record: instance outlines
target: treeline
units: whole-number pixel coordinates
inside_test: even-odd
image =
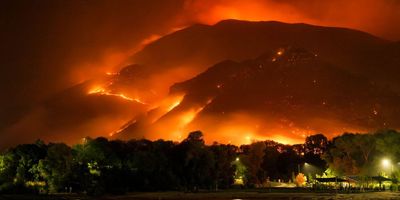
[[[186,191],[211,190],[231,188],[237,180],[243,181],[243,187],[253,187],[261,185],[267,180],[273,181],[279,179],[286,181],[293,180],[294,176],[299,172],[311,175],[322,174],[328,167],[327,162],[333,172],[340,174],[348,174],[372,172],[376,160],[375,156],[385,155],[395,160],[400,154],[400,134],[395,131],[387,131],[374,134],[345,134],[330,141],[323,135],[319,134],[307,137],[304,144],[292,145],[286,145],[270,141],[262,141],[238,147],[230,144],[219,144],[205,145],[202,132],[197,131],[189,134],[187,138],[179,143],[164,140],[150,141],[145,139],[125,141],[114,140],[110,141],[105,138],[85,139],[79,144],[70,147],[62,143],[52,143],[48,144],[38,141],[34,144],[23,144],[10,149],[0,155],[0,193],[43,193],[64,192],[85,193],[95,195],[106,193],[118,194],[135,191],[152,191],[175,190]]]
[[[394,130],[384,130],[373,133],[363,134],[344,133],[343,135],[334,138],[329,143],[327,147],[327,151],[324,153],[322,158],[327,161],[330,168],[337,176],[346,175],[373,176],[385,176],[392,179],[395,183],[399,181],[400,175],[400,133]]]

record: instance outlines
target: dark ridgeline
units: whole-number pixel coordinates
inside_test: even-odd
[[[206,105],[190,124],[192,129],[206,129],[210,132],[215,132],[229,121],[229,117],[239,113],[247,113],[259,121],[263,136],[270,137],[271,132],[284,125],[283,136],[302,141],[302,135],[297,132],[289,133],[296,128],[303,130],[311,129],[315,132],[330,133],[329,138],[348,130],[369,130],[384,129],[388,127],[400,127],[400,123],[395,116],[400,112],[400,96],[390,88],[377,84],[369,78],[349,72],[328,62],[316,54],[301,48],[289,46],[266,53],[257,58],[238,62],[228,60],[218,63],[195,77],[186,81],[174,84],[170,89],[170,95],[185,94],[184,98],[179,105],[154,123],[144,123],[150,120],[145,117],[139,118],[136,122],[124,128],[115,138],[127,139],[134,138],[141,134],[154,133],[162,127],[168,127],[174,119],[196,106],[201,105]],[[212,122],[205,123],[210,117],[214,117]],[[289,123],[280,123],[283,119]],[[243,120],[243,124],[249,123]],[[149,119],[152,115],[147,114]]]
[[[199,82],[200,76],[214,84],[213,76],[223,73],[217,70],[223,66],[227,73],[238,72],[246,68],[253,69],[254,63],[261,62],[257,57],[264,54],[266,59],[280,48],[293,47],[302,49],[307,52],[318,56],[309,62],[314,65],[293,64],[294,68],[283,67],[282,71],[272,70],[284,62],[272,63],[264,62],[263,73],[251,75],[260,79],[244,81],[250,88],[246,88],[238,82],[228,82],[221,86],[222,93],[209,106],[199,113],[199,121],[202,115],[213,114],[220,114],[221,108],[226,113],[244,109],[261,111],[265,115],[273,115],[277,112],[269,108],[268,104],[277,105],[274,109],[282,108],[283,102],[303,106],[296,110],[299,117],[295,117],[291,111],[280,112],[283,118],[293,118],[296,125],[307,126],[307,116],[314,116],[317,121],[321,118],[325,122],[352,122],[344,127],[354,131],[348,126],[355,124],[363,129],[372,131],[378,128],[399,128],[398,122],[393,120],[398,112],[399,75],[400,55],[400,43],[388,41],[363,32],[343,28],[325,27],[302,24],[292,24],[277,22],[253,22],[233,20],[226,20],[211,26],[205,25],[194,25],[167,35],[153,42],[131,57],[137,64],[126,66],[119,74],[105,78],[106,83],[112,78],[114,83],[109,89],[116,93],[122,92],[128,96],[135,97],[136,93],[140,95],[153,97],[152,89],[156,92],[167,91],[175,82],[181,82],[172,89],[184,89],[195,97],[185,99],[184,105],[204,98],[211,93],[193,94],[197,91],[204,91],[202,84],[208,87],[208,82]],[[37,106],[32,116],[39,115],[34,127],[29,123],[20,125],[20,131],[9,135],[24,134],[17,142],[12,136],[0,140],[1,147],[29,141],[39,137],[51,141],[66,141],[66,134],[70,143],[88,135],[105,135],[109,133],[102,127],[100,131],[98,124],[120,124],[121,121],[132,122],[141,118],[146,110],[146,106],[134,101],[128,101],[114,96],[86,95],[91,85],[101,80],[91,80],[63,91]],[[119,134],[114,137],[126,139],[139,138],[148,131],[127,129],[126,134]],[[232,94],[232,99],[242,98],[248,89],[255,91],[241,104],[226,100]],[[183,66],[193,73],[185,76],[167,73]],[[320,125],[328,130],[315,131],[332,134],[331,127]],[[282,89],[278,91],[268,87],[276,85]],[[237,93],[227,87],[237,87]],[[261,103],[270,94],[271,99]],[[286,80],[278,80],[281,74]],[[345,131],[341,125],[339,134]],[[97,124],[92,121],[104,119]],[[190,130],[205,130],[201,127]],[[158,87],[149,89],[150,84]],[[288,83],[288,88],[284,87],[283,83]],[[323,101],[324,96],[331,101]],[[40,137],[31,133],[41,133]],[[294,89],[297,96],[291,94]],[[339,85],[336,80],[343,80]],[[208,130],[205,134],[215,132]],[[386,105],[396,105],[394,108]],[[114,126],[112,130],[119,129]],[[199,74],[198,78],[192,77]],[[262,98],[258,99],[258,93]],[[226,109],[221,105],[227,105]],[[324,95],[311,96],[317,94]]]
[[[145,118],[136,118],[136,123],[131,124],[113,138],[126,139],[137,138],[157,130],[192,106],[202,105],[209,99],[213,100],[194,118],[192,129],[216,131],[203,122],[213,116],[212,127],[221,128],[227,120],[219,120],[240,112],[246,113],[267,124],[278,124],[281,119],[291,122],[301,129],[310,129],[316,132],[323,132],[332,137],[345,131],[372,130],[400,127],[395,117],[400,110],[399,81],[394,75],[399,73],[400,58],[400,48],[399,43],[388,41],[363,32],[342,28],[316,26],[305,24],[290,24],[278,22],[253,22],[233,20],[224,20],[212,26],[202,25],[195,25],[168,35],[150,44],[132,57],[134,61],[141,64],[136,66],[136,71],[141,72],[139,77],[144,77],[181,66],[197,69],[200,73],[194,77],[172,85],[169,90],[171,95],[184,92],[185,98],[174,110],[153,124],[147,126]],[[141,87],[137,78],[129,84],[134,88]],[[289,136],[301,140],[301,134],[296,133]],[[272,127],[266,127],[263,133],[267,136]],[[282,55],[277,55],[277,51],[282,51]]]
[[[186,139],[179,143],[161,140],[154,141],[144,140],[133,140],[125,142],[117,140],[110,141],[104,138],[91,139],[87,138],[83,139],[81,144],[74,145],[72,148],[62,143],[45,143],[38,141],[34,144],[24,144],[11,148],[0,155],[0,193],[21,193],[86,192],[91,195],[98,195],[106,193],[117,194],[133,191],[163,191],[168,190],[191,191],[225,189],[234,187],[234,180],[240,178],[244,183],[243,187],[249,188],[262,186],[268,180],[275,180],[280,179],[286,181],[292,180],[294,175],[300,171],[304,173],[312,180],[317,174],[321,175],[328,172],[337,176],[344,175],[352,175],[371,176],[376,175],[380,171],[375,164],[384,156],[396,160],[400,160],[400,152],[397,145],[400,141],[400,133],[390,130],[367,134],[356,134],[346,133],[330,140],[321,134],[314,135],[307,137],[304,144],[292,145],[286,145],[270,141],[260,141],[238,147],[233,145],[219,144],[205,145],[202,132],[198,131],[190,133]],[[400,178],[397,172],[391,175],[396,181]],[[305,169],[305,163],[313,168]]]

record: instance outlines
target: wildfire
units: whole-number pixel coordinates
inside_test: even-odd
[[[89,89],[88,95],[102,95],[113,96],[121,98],[130,101],[132,101],[145,105],[148,104],[142,101],[138,98],[133,98],[129,97],[124,94],[120,93],[113,93],[110,91],[105,89],[105,88],[97,86],[90,90]]]
[[[141,45],[144,46],[145,46],[157,40],[163,36],[160,35],[153,34],[151,35],[146,38],[142,40]]]
[[[245,139],[247,143],[251,143],[252,139],[251,136],[246,136]]]
[[[167,108],[167,112],[171,111],[172,110],[179,105],[180,105],[180,104],[182,100],[183,96],[182,97],[175,101]]]
[[[284,54],[285,50],[284,48],[279,48],[276,53],[277,56],[282,56]]]
[[[198,115],[207,105],[211,103],[213,99],[211,98],[204,102],[204,104],[195,106],[186,110],[182,111],[171,121],[169,121],[170,125],[170,129],[174,130],[172,133],[171,139],[175,140],[177,139],[180,141],[182,139],[182,135],[184,135],[188,132],[191,130],[189,130],[189,126]]]
[[[136,120],[132,120],[130,121],[117,130],[113,132],[109,133],[110,138],[111,137],[114,136],[114,135],[119,133],[121,132],[126,128],[135,123],[136,123]]]
[[[106,75],[110,76],[114,76],[119,74],[120,73],[110,72],[106,72]]]
[[[104,88],[100,87],[96,87],[94,88],[90,90],[89,90],[88,94],[97,94],[106,92]]]
[[[180,105],[181,101],[182,101],[184,96],[183,94],[178,94],[180,95],[170,96],[168,97],[163,100],[157,105],[153,105],[153,107],[149,110],[153,110],[152,115],[150,120],[152,124],[153,123],[154,123],[160,119],[160,118],[168,113]]]
[[[198,114],[199,113],[204,109],[206,105],[207,105],[212,102],[210,101],[208,101],[207,104],[196,109],[191,110],[183,114],[180,121],[181,121],[182,126],[184,127],[188,124],[192,122]]]

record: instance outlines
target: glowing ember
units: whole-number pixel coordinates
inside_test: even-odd
[[[121,132],[126,128],[135,123],[136,123],[136,120],[131,120],[133,121],[130,121],[117,130],[113,132],[109,133],[110,138],[111,137],[114,136],[114,135],[119,133]]]
[[[211,103],[213,99],[209,99],[202,105],[196,106],[189,109],[181,112],[178,116],[171,121],[170,122],[172,126],[170,126],[170,129],[174,130],[170,138],[174,140],[176,140],[177,137],[179,142],[182,138],[181,136],[186,134],[189,130],[188,131],[188,127],[191,123],[197,116],[207,105]]]
[[[172,110],[179,105],[180,105],[181,101],[181,100],[182,99],[178,100],[172,103],[167,109],[168,112]]]
[[[194,119],[207,105],[211,103],[213,99],[208,99],[210,100],[207,100],[206,104],[198,108],[196,108],[187,112],[183,114],[180,121],[181,121],[182,127],[184,127],[194,120]]]
[[[90,90],[88,93],[89,94],[96,94],[105,92],[105,89],[101,87],[95,87],[95,88]]]
[[[135,102],[142,104],[148,104],[146,103],[141,100],[137,98],[134,98],[133,101],[137,101]]]
[[[111,76],[118,75],[120,73],[107,72],[106,71],[106,75]]]
[[[129,97],[124,94],[120,93],[113,93],[110,91],[108,91],[102,87],[101,87],[98,86],[93,89],[89,90],[88,95],[101,95],[112,96],[119,97],[126,100],[131,101],[133,101],[142,104],[148,104],[144,102],[137,98],[133,98]]]
[[[154,106],[150,109],[153,110],[154,108],[154,110],[151,117],[151,123],[154,123],[160,119],[160,118],[168,113],[174,109],[178,106],[179,106],[185,95],[181,94],[180,95],[170,96],[166,98],[157,105],[152,105]]]
[[[181,117],[181,124],[184,126],[191,122],[196,117],[197,113],[198,112],[189,112],[185,114]]]

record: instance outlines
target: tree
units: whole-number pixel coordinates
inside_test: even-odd
[[[16,170],[18,166],[18,161],[15,154],[11,151],[8,151],[1,155],[0,156],[0,192],[4,192],[4,190],[9,189],[11,189],[8,187],[11,187],[14,180],[14,178],[16,174]]]
[[[235,171],[236,167],[231,163],[237,158],[237,147],[236,147],[232,145],[227,145],[214,143],[213,145],[209,147],[209,148],[214,156],[215,161],[214,164],[212,172],[212,177],[214,180],[214,187],[216,190],[220,187],[221,188],[227,188],[231,186],[234,182]]]
[[[302,173],[300,173],[296,176],[295,181],[297,186],[299,187],[303,186],[306,182],[307,181],[307,177]]]
[[[265,141],[266,145],[265,152],[261,166],[262,168],[265,172],[267,177],[268,177],[271,179],[275,179],[280,178],[279,172],[278,171],[278,167],[277,165],[280,154],[280,153],[278,150],[278,143],[271,141]]]
[[[354,141],[356,138],[356,134],[346,133],[342,135],[334,138],[331,145],[329,149],[324,156],[324,158],[336,173],[340,175],[344,174],[347,175],[352,175],[357,174],[361,171],[357,163],[357,158],[358,150],[354,146]]]
[[[76,182],[80,183],[82,189],[86,189],[88,193],[95,195],[99,195],[106,192],[115,193],[119,193],[124,192],[123,186],[119,185],[124,181],[117,181],[124,178],[122,171],[122,162],[121,157],[116,153],[123,151],[122,146],[117,142],[109,142],[106,138],[98,137],[100,138],[92,139],[88,138],[81,144],[74,146],[73,151],[74,158],[77,162],[77,166],[73,167],[79,172],[79,175],[75,177]],[[118,191],[121,189],[122,187],[122,191]]]
[[[212,152],[207,149],[204,142],[202,132],[198,131],[189,133],[186,139],[176,146],[175,152],[177,156],[175,162],[183,167],[176,173],[181,176],[184,187],[189,190],[196,191],[201,187],[204,188],[211,188],[213,184],[212,172],[214,164],[214,158]]]
[[[264,171],[261,167],[265,153],[266,145],[264,142],[256,142],[249,145],[248,146],[247,152],[243,152],[245,153],[241,156],[241,159],[243,163],[246,167],[246,177],[245,181],[247,185],[253,185],[262,184],[266,177]]]
[[[154,142],[146,140],[133,140],[128,143],[127,156],[124,163],[125,171],[129,178],[126,182],[133,190],[151,191],[168,190],[173,190],[179,188],[179,179],[173,171],[182,166],[176,165],[176,167],[172,161],[172,152],[175,146],[175,144],[171,141],[158,140]]]
[[[13,154],[15,154],[15,159],[18,160],[18,165],[16,169],[15,180],[14,182],[18,184],[24,184],[28,181],[34,181],[37,176],[37,174],[33,173],[36,171],[34,170],[37,165],[39,161],[39,160],[44,158],[46,154],[46,146],[44,146],[40,143],[41,144],[27,144],[19,145],[14,149],[13,150]]]
[[[305,141],[304,148],[305,146],[305,152],[306,154],[321,155],[325,152],[327,144],[328,144],[328,139],[322,134],[316,134],[314,135],[308,136]]]
[[[373,159],[371,159],[371,158],[374,153],[376,149],[376,135],[370,134],[359,134],[361,135],[357,135],[355,140],[354,141],[354,148],[358,149],[361,156],[357,159],[359,168],[360,168],[360,174],[365,175],[370,175],[373,173],[375,166],[373,166]]]
[[[294,174],[297,173],[299,164],[302,162],[300,157],[292,147],[293,146],[287,145],[282,145],[280,144],[278,148],[279,148],[280,153],[278,157],[276,165],[278,172],[279,176],[284,179],[287,180],[293,179]]]
[[[327,164],[321,157],[325,152],[328,144],[328,140],[324,135],[320,134],[315,134],[317,135],[312,135],[307,137],[305,141],[304,148],[305,152],[304,157],[304,161],[312,166],[316,167],[317,168],[315,172],[320,174],[324,172],[327,168]]]
[[[71,176],[71,172],[73,159],[72,155],[71,148],[65,144],[61,143],[56,144],[50,144],[45,158],[39,161],[39,166],[38,166],[40,174],[48,184],[49,190],[51,192],[58,192],[65,188],[66,186],[70,186],[69,183]]]
[[[20,193],[27,192],[37,192],[40,186],[37,184],[36,180],[39,175],[37,172],[37,168],[39,160],[45,158],[47,146],[41,141],[37,141],[36,143],[32,144],[25,144],[19,145],[6,151],[4,154],[0,155],[0,192],[8,191],[12,191]]]
[[[395,160],[400,161],[400,148],[397,147],[400,143],[400,133],[394,130],[381,130],[376,133],[376,149],[380,152],[382,156],[386,157],[390,157]]]
[[[333,139],[332,143],[329,148],[327,152],[322,156],[329,164],[336,173],[341,174],[352,175],[356,174],[367,175],[374,175],[372,174],[375,170],[376,172],[373,159],[371,159],[371,155],[375,154],[376,139],[377,135],[367,134],[356,134],[346,133]]]

